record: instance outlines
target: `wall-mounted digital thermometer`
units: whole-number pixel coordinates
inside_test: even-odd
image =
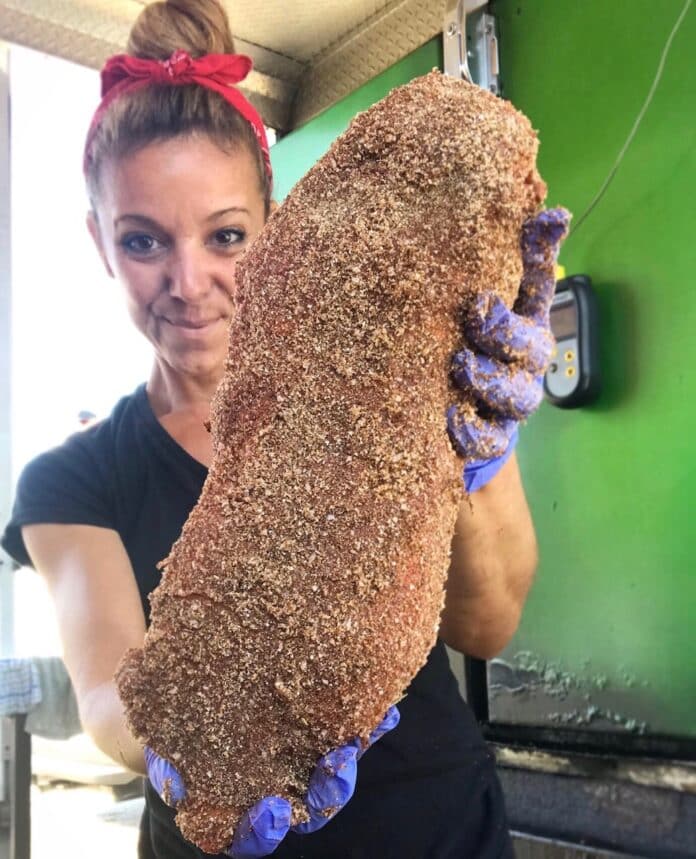
[[[598,320],[597,300],[589,276],[575,275],[558,280],[550,311],[550,324],[556,343],[551,363],[544,379],[544,390],[547,398],[552,404],[562,408],[573,408],[589,404],[597,398],[600,390]]]

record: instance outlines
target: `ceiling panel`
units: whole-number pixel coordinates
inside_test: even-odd
[[[248,41],[265,46],[279,53],[307,62],[352,30],[360,27],[372,16],[393,3],[382,0],[313,0],[300,2],[285,0],[266,0],[266,2],[253,3],[227,2],[226,6],[232,30],[234,34]]]
[[[35,48],[88,65],[98,67],[110,52],[124,48],[131,24],[143,6],[135,0],[110,0],[104,3],[97,0],[0,0],[0,38]]]
[[[241,87],[270,126],[287,130],[315,115],[438,33],[444,19],[446,0],[269,0],[250,2],[224,0],[238,51],[251,55],[255,68]],[[124,51],[130,27],[148,0],[0,0],[0,40],[22,44],[99,69],[108,55]]]

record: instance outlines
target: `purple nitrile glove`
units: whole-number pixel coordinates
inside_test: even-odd
[[[165,803],[171,806],[175,806],[184,799],[186,791],[181,776],[174,766],[154,752],[149,746],[144,746],[144,753],[148,778],[159,795]]]
[[[330,752],[321,758],[311,778],[305,802],[310,815],[310,821],[293,826],[293,831],[303,834],[313,832],[323,827],[348,801],[353,796],[357,775],[357,762],[367,749],[380,739],[383,735],[395,728],[399,724],[400,716],[397,706],[391,706],[381,723],[374,729],[365,745],[357,738],[344,746]]]
[[[293,831],[303,834],[314,832],[326,824],[353,796],[357,775],[357,761],[367,748],[399,723],[399,712],[392,706],[383,720],[372,733],[365,747],[357,739],[324,755],[319,761],[311,778],[305,800],[310,820],[292,827]],[[227,854],[234,859],[259,859],[270,854],[275,850],[291,828],[291,805],[285,798],[270,795],[261,799],[246,812],[236,828],[233,840]],[[148,776],[158,794],[170,805],[175,805],[185,798],[185,789],[182,778],[174,766],[146,746],[145,757]]]
[[[232,844],[227,853],[235,859],[254,859],[268,855],[274,851],[288,832],[291,820],[291,807],[288,801],[280,797],[272,796],[263,798],[248,810],[237,826]],[[185,798],[186,792],[183,780],[177,769],[165,759],[156,754],[150,747],[145,746],[145,758],[148,777],[153,786],[165,803],[175,807]]]
[[[511,311],[493,292],[479,295],[467,315],[464,331],[468,346],[453,357],[452,374],[456,385],[473,397],[476,407],[453,405],[447,411],[448,432],[458,452],[468,460],[464,470],[464,485],[467,492],[476,491],[492,479],[512,454],[518,438],[517,426],[537,409],[543,397],[543,376],[549,364],[554,344],[549,321],[549,310],[555,290],[555,264],[561,242],[567,231],[570,215],[562,207],[543,211],[523,225],[521,240],[523,274],[518,296]]]
[[[225,853],[234,859],[257,859],[271,854],[286,836],[290,827],[292,811],[290,803],[284,798],[276,796],[267,796],[255,803],[241,818],[236,828],[231,846]]]

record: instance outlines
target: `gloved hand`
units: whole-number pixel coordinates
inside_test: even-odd
[[[320,759],[310,781],[305,801],[310,818],[307,822],[292,826],[293,831],[302,834],[314,832],[324,826],[352,797],[357,779],[357,761],[367,749],[386,733],[396,727],[400,719],[397,707],[391,707],[383,720],[372,733],[366,746],[358,739],[329,752]],[[277,796],[263,797],[247,811],[237,826],[232,843],[226,854],[236,859],[257,859],[273,852],[291,828],[291,807],[289,801]],[[145,757],[148,776],[155,789],[166,803],[174,806],[184,799],[186,793],[182,778],[174,766],[146,746]]]
[[[467,315],[463,331],[469,347],[454,355],[452,368],[454,383],[473,397],[475,408],[455,404],[448,409],[447,420],[450,437],[459,453],[468,460],[464,470],[464,484],[466,492],[474,492],[492,479],[511,455],[517,442],[519,424],[537,409],[543,396],[543,376],[549,364],[554,342],[549,323],[549,310],[555,290],[555,264],[561,242],[567,232],[570,216],[566,210],[558,208],[543,211],[523,225],[521,241],[523,272],[519,294],[511,311],[493,292],[479,295]]]

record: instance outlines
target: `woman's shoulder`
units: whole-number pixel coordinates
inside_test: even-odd
[[[109,416],[85,429],[70,436],[61,443],[35,457],[24,466],[17,483],[11,518],[0,541],[8,553],[21,563],[27,563],[27,554],[21,536],[21,528],[26,525],[43,523],[88,524],[112,528],[116,526],[118,506],[115,502],[115,486],[117,479],[117,448],[123,437],[128,435],[127,427],[135,424],[139,389],[132,394],[119,400]]]
[[[110,459],[113,452],[113,447],[119,436],[136,423],[136,416],[141,390],[139,387],[134,393],[123,397],[118,401],[108,416],[69,436],[61,443],[37,455],[25,466],[20,477],[20,484],[35,477],[47,479],[55,472],[65,472],[81,471],[86,468],[96,468],[100,471],[105,459]]]

